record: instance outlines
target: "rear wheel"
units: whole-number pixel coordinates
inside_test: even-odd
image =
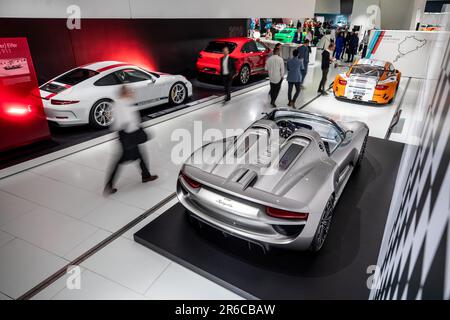
[[[334,205],[335,197],[333,193],[327,202],[317,229],[309,250],[313,252],[318,252],[322,247],[328,234],[332,219],[334,210]]]
[[[91,109],[89,117],[89,123],[92,127],[100,129],[109,127],[112,123],[114,119],[113,118],[113,112],[112,108],[113,104],[113,101],[109,99],[101,99],[95,103]]]
[[[241,85],[244,85],[248,83],[250,78],[250,69],[248,65],[243,65],[240,70],[238,77],[238,80]]]
[[[169,100],[170,104],[175,105],[179,105],[186,101],[188,95],[186,86],[181,82],[175,82],[177,83],[173,84],[169,92]]]

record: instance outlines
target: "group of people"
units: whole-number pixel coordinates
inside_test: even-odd
[[[344,55],[346,52],[347,56],[346,62],[353,62],[355,54],[357,54],[359,42],[359,40],[357,32],[353,31],[350,32],[346,30],[342,31],[338,31],[336,34],[335,43],[335,49],[333,53],[333,57],[334,57],[338,60],[344,59]]]
[[[293,51],[292,56],[286,63],[287,73],[286,79],[288,83],[288,105],[294,107],[301,90],[303,82],[308,71],[309,57],[310,49],[309,47],[310,41],[306,38],[299,47]],[[269,96],[270,94],[270,103],[272,107],[276,107],[276,100],[279,94],[284,76],[285,72],[285,67],[283,58],[281,56],[281,44],[277,44],[273,51],[273,55],[267,59],[265,67],[269,75],[270,87]],[[293,96],[292,93],[295,88],[295,92]]]

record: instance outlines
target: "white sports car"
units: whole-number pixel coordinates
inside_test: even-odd
[[[127,63],[112,61],[103,61],[82,66],[71,70],[51,80],[40,87],[40,95],[43,100],[44,109],[48,120],[56,123],[61,126],[67,126],[89,124],[98,128],[108,127],[113,122],[112,109],[112,104],[117,94],[119,85],[128,84],[135,92],[136,99],[134,106],[139,110],[166,103],[177,105],[184,103],[192,94],[192,84],[184,77],[180,75],[173,75],[145,70],[137,66]]]

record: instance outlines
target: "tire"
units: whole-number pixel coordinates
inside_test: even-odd
[[[185,102],[188,96],[188,94],[187,87],[181,82],[177,82],[172,85],[172,86],[169,91],[169,103],[172,105],[179,105]]]
[[[358,158],[358,159],[355,165],[355,168],[359,168],[361,164],[364,157],[366,146],[368,138],[368,134],[367,134],[364,139]]]
[[[316,231],[316,233],[309,248],[309,251],[314,252],[318,252],[322,247],[326,239],[331,223],[333,215],[334,209],[334,201],[335,197],[333,193],[327,202],[320,221]]]
[[[244,64],[241,68],[238,75],[238,83],[241,85],[245,85],[249,82],[250,78],[250,67],[246,64]]]
[[[89,124],[93,127],[99,129],[103,129],[108,127],[112,124],[113,120],[112,105],[113,101],[110,99],[101,99],[95,103],[92,107],[90,111],[89,118]]]

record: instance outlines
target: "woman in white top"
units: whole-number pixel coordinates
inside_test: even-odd
[[[117,190],[114,186],[115,178],[118,170],[121,164],[130,161],[140,160],[141,175],[143,183],[157,179],[158,176],[150,174],[145,160],[139,148],[139,144],[145,143],[148,139],[146,133],[140,126],[140,115],[133,105],[134,99],[134,92],[125,85],[123,85],[119,90],[118,98],[113,107],[113,129],[118,131],[120,144],[122,151],[121,155],[112,165],[104,190],[104,194],[107,195],[117,192]]]

